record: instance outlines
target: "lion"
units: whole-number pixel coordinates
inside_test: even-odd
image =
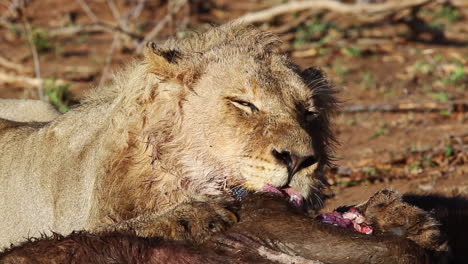
[[[272,34],[238,24],[228,24],[182,40],[170,40],[160,46],[149,44],[142,58],[136,60],[115,76],[112,84],[93,90],[77,107],[46,122],[22,122],[18,118],[0,119],[0,178],[1,204],[0,227],[2,231],[0,246],[16,244],[28,237],[51,236],[54,232],[65,236],[78,230],[85,230],[85,234],[119,234],[134,240],[154,237],[203,243],[214,233],[225,230],[239,220],[239,214],[226,202],[245,199],[251,192],[272,192],[288,199],[294,208],[303,212],[318,210],[322,207],[323,169],[333,161],[332,151],[335,139],[330,126],[330,118],[336,111],[335,91],[320,70],[312,67],[302,71],[279,51],[279,39]],[[430,218],[418,212],[415,219],[423,218],[430,228],[424,231],[430,242],[438,241],[439,234]],[[274,220],[277,212],[273,210],[271,214],[251,222],[251,230],[268,227],[265,221]],[[373,221],[379,226],[390,215],[377,210]],[[328,233],[313,225],[295,234],[316,230],[318,235]],[[357,235],[345,233],[334,237],[336,243]],[[282,222],[289,223],[294,215],[283,214]],[[424,248],[428,245],[420,242],[416,233],[413,240]],[[301,226],[308,226],[309,218],[302,218]],[[290,233],[286,230],[282,239],[287,241]],[[329,234],[342,234],[335,230]]]
[[[0,186],[1,200],[0,209],[1,247],[31,237],[54,232],[65,235],[75,230],[97,231],[130,229],[136,234],[143,237],[158,236],[174,239],[189,239],[202,241],[207,235],[227,228],[238,220],[235,214],[218,201],[243,198],[246,192],[268,191],[284,193],[298,208],[313,210],[321,207],[322,191],[325,185],[321,171],[333,160],[332,150],[335,139],[330,127],[330,118],[336,109],[335,91],[320,70],[311,68],[302,71],[279,50],[280,39],[272,34],[239,24],[229,24],[180,40],[171,39],[159,46],[151,44],[147,47],[144,56],[127,65],[125,69],[115,75],[110,85],[92,90],[78,106],[48,122],[18,122],[0,119]],[[205,227],[193,228],[193,221],[207,222]]]
[[[60,115],[60,112],[55,109],[50,103],[43,101],[27,99],[0,99],[0,118],[20,122],[48,122],[54,119]]]

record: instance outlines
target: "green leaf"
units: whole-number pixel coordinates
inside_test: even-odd
[[[362,53],[361,49],[359,47],[353,46],[349,46],[351,47],[347,47],[343,49],[342,50],[343,54],[354,57],[361,57]]]
[[[446,157],[450,157],[454,155],[453,147],[450,145],[446,146],[445,146],[444,150],[445,150],[444,156]]]
[[[68,84],[64,84],[58,85],[56,84],[56,80],[53,78],[48,78],[50,79],[45,79],[44,84],[44,89],[47,97],[50,103],[54,105],[59,111],[63,113],[68,111],[69,109],[66,98],[69,94],[68,90],[70,85]]]
[[[441,109],[443,110],[440,110],[439,114],[445,116],[449,116],[450,115],[450,111],[446,109]]]
[[[429,94],[432,98],[441,102],[445,102],[449,101],[449,95],[447,93],[441,92],[434,92]]]

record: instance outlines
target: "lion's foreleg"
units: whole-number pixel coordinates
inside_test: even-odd
[[[225,204],[218,202],[192,202],[181,204],[169,211],[163,214],[155,214],[155,213],[143,215],[95,230],[98,233],[112,232],[116,231],[122,233],[133,234],[143,237],[156,237],[164,239],[192,241],[197,243],[202,242],[214,233],[225,230],[238,221],[237,216],[233,212],[229,210]]]

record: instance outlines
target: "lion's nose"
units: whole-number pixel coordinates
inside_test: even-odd
[[[302,169],[310,166],[318,162],[315,156],[315,155],[302,156],[295,154],[288,150],[283,150],[280,152],[273,148],[272,152],[273,156],[280,162],[287,166],[288,174],[289,178],[290,178],[297,172]]]

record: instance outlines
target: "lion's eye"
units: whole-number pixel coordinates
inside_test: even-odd
[[[252,113],[259,111],[259,109],[253,104],[252,103],[241,100],[235,99],[231,99],[231,102],[237,107],[245,111]]]
[[[319,115],[319,112],[315,111],[307,111],[305,114],[305,119],[307,122],[311,122],[317,119]]]

